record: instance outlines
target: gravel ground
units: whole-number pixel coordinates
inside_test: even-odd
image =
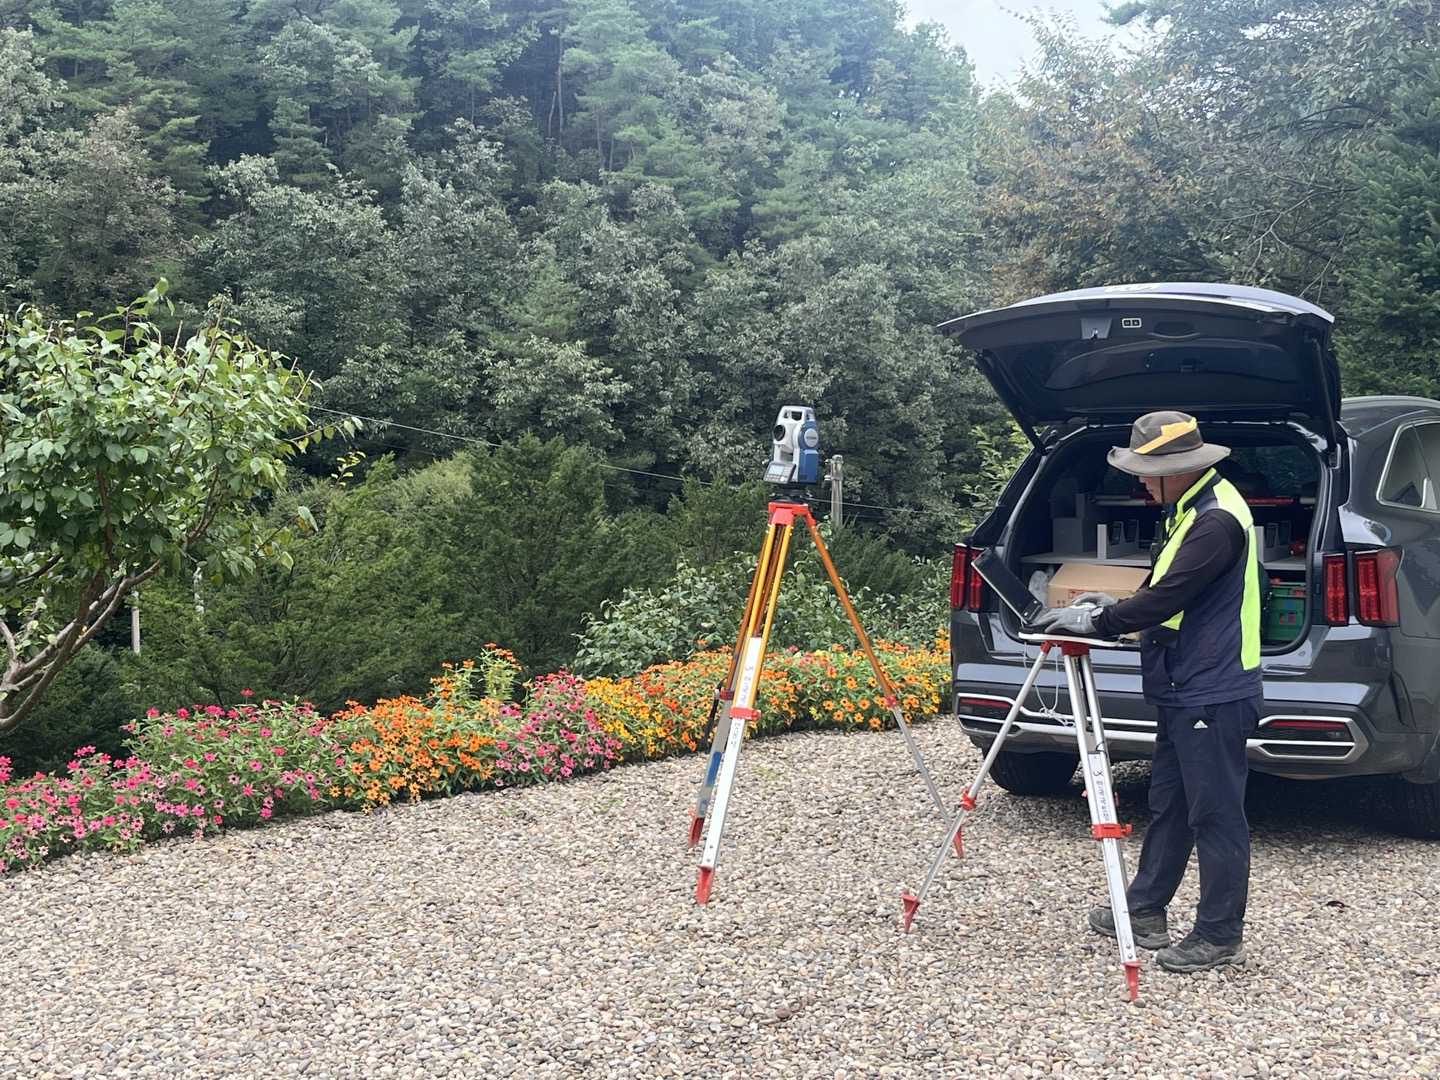
[[[456,797],[367,816],[334,814],[206,840],[164,842],[132,856],[78,856],[1,880],[7,917],[0,932],[6,999],[0,1025],[0,1075],[76,1077],[941,1077],[1433,1077],[1440,1074],[1440,869],[1434,845],[1387,835],[1383,802],[1317,786],[1259,783],[1253,797],[1254,865],[1246,970],[1185,976],[1161,972],[1145,952],[1138,1001],[1129,1003],[1115,945],[1082,929],[1087,908],[1105,897],[1103,869],[1078,785],[1063,799],[1018,799],[989,785],[965,829],[966,859],[948,860],[908,935],[901,930],[899,892],[919,885],[944,832],[897,734],[803,734],[746,745],[710,903],[693,904],[697,852],[686,847],[687,815],[705,764],[700,756],[635,766],[557,786]],[[918,726],[915,734],[948,799],[958,798],[980,760],[947,720]],[[1117,768],[1122,820],[1145,823],[1143,767]],[[1195,900],[1193,873],[1172,911],[1172,928],[1186,931]]]

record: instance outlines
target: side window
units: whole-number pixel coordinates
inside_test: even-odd
[[[1440,423],[1408,426],[1397,433],[1380,485],[1379,501],[1390,504],[1433,511],[1440,510],[1431,468],[1432,463],[1436,467],[1435,474],[1440,476]]]

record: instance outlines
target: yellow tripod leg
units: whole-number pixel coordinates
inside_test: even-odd
[[[694,806],[690,812],[689,843],[692,847],[700,842],[727,740],[735,686],[745,643],[750,636],[758,601],[765,595],[771,577],[779,577],[770,564],[775,551],[778,525],[772,520],[766,532],[752,579],[725,683],[717,687],[709,719],[714,723],[712,742],[706,773]]]

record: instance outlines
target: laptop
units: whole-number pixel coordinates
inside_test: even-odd
[[[973,560],[972,566],[1001,599],[1020,619],[1020,637],[1029,640],[1048,640],[1117,641],[1120,639],[1098,634],[1090,635],[1058,634],[1034,627],[1034,620],[1051,606],[1036,597],[1026,586],[1023,581],[1008,568],[992,548],[988,548]]]

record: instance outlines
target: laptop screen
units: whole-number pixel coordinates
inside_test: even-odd
[[[987,549],[974,560],[974,568],[1021,620],[1022,624],[1029,624],[1047,605],[1032,594],[1022,581],[1007,567],[993,549]]]

